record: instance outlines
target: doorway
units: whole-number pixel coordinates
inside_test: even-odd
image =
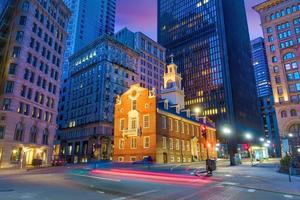
[[[163,153],[163,160],[164,164],[168,163],[167,153]]]

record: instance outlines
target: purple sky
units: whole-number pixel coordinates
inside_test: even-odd
[[[157,19],[157,15],[156,6],[157,0],[117,0],[116,31],[117,31],[126,26],[133,31],[141,31],[155,40],[156,40]],[[258,14],[254,11],[253,11],[251,7],[265,0],[245,0],[246,7],[248,20],[248,24],[250,33],[250,38],[253,39],[262,35],[260,24],[260,20]]]

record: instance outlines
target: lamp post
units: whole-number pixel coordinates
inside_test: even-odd
[[[246,133],[245,136],[246,140],[250,141],[249,142],[249,146],[250,146],[248,150],[250,155],[251,162],[251,166],[253,166],[253,160],[252,151],[252,147],[251,142],[253,138],[252,134],[248,133]]]

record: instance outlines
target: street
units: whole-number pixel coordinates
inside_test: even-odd
[[[179,200],[192,199],[226,200],[243,199],[273,199],[300,199],[300,177],[292,177],[292,183],[289,183],[287,175],[278,174],[273,167],[253,167],[246,165],[231,167],[219,167],[213,177],[197,176],[191,175],[195,170],[195,164],[191,165],[175,166],[177,169],[182,169],[182,174],[179,170],[175,173],[165,173],[161,166],[151,169],[151,171],[137,169],[119,168],[99,168],[91,171],[82,166],[59,167],[40,169],[29,171],[18,171],[14,172],[6,171],[0,171],[0,200],[34,199],[45,200],[65,200],[69,199],[76,200],[84,199],[88,200],[99,199],[121,200],[130,199],[175,199]]]

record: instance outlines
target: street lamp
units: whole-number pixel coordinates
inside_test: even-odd
[[[252,152],[251,141],[253,138],[252,134],[248,133],[247,134],[246,132],[245,137],[249,142],[250,147],[249,147],[248,151],[249,151],[251,162],[252,167],[253,165],[253,161]]]
[[[232,132],[230,128],[226,127],[224,127],[222,131],[223,131],[224,135],[230,135]]]
[[[293,137],[293,135],[294,134],[290,133],[289,132],[288,137]]]
[[[245,136],[246,139],[251,141],[253,137],[250,133],[246,133]]]
[[[264,142],[266,140],[263,138],[258,139],[262,142]]]

